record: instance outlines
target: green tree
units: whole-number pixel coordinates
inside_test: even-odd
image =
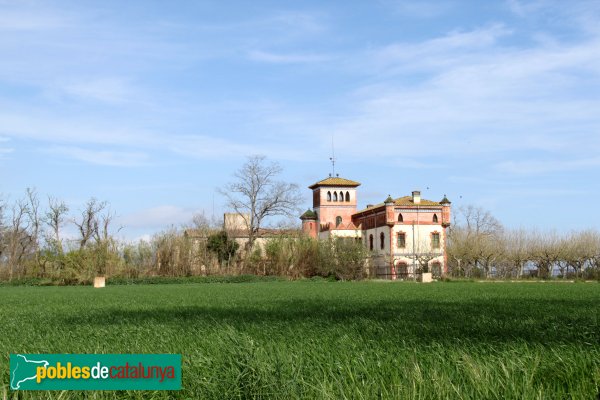
[[[215,253],[220,263],[221,262],[228,261],[234,256],[238,249],[239,245],[236,241],[229,239],[226,231],[221,231],[207,237],[207,250]]]

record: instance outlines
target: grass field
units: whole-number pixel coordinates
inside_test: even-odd
[[[600,283],[438,283],[430,284],[367,282],[297,282],[110,286],[101,290],[85,287],[0,287],[0,372],[2,376],[1,396],[17,396],[8,389],[8,353],[182,353],[183,389],[177,392],[19,392],[19,398],[211,398],[332,398],[364,399],[387,398],[412,399],[596,399],[600,390]]]

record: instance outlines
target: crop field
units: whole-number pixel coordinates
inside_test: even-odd
[[[0,287],[0,372],[2,376],[0,398],[187,398],[374,399],[378,398],[421,399],[596,399],[600,390],[600,283],[435,283],[431,284],[368,282],[297,282],[223,283],[111,286],[99,290],[88,287]],[[176,353],[182,355],[182,390],[169,392],[10,392],[8,353]]]

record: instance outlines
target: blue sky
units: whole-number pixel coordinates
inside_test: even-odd
[[[262,154],[284,165],[284,179],[298,183],[306,195],[305,209],[309,204],[308,185],[327,176],[333,136],[340,175],[360,182],[359,207],[421,188],[424,197],[438,201],[445,194],[457,205],[474,204],[490,210],[508,227],[535,227],[545,229],[579,229],[598,226],[600,216],[593,210],[600,194],[600,1],[499,0],[495,1],[413,1],[391,0],[323,2],[239,1],[96,1],[0,1],[0,194],[10,201],[22,196],[27,186],[68,201],[74,214],[90,196],[109,201],[125,228],[120,234],[132,239],[189,221],[195,212],[215,213],[222,214],[224,200],[215,192],[251,154]]]

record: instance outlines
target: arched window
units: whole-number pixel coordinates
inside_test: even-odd
[[[385,246],[385,236],[383,232],[381,232],[380,235],[380,249],[382,249],[383,250]]]
[[[398,217],[398,222],[403,222],[403,215],[400,213]]]
[[[374,242],[373,238],[373,234],[369,235],[369,250],[372,251],[373,251],[374,245],[373,240]]]
[[[336,202],[338,201],[338,197],[337,192],[334,192],[333,195],[333,201]]]
[[[438,219],[437,214],[434,214],[433,219],[433,223],[438,223]]]
[[[328,191],[327,194],[327,201],[331,201],[332,199],[331,192]]]
[[[340,192],[339,195],[339,201],[342,202],[344,201],[344,196],[343,192]]]
[[[336,227],[340,225],[342,222],[342,218],[341,216],[337,216],[336,219]]]
[[[439,261],[435,261],[431,263],[431,271],[433,276],[436,277],[440,277],[441,275],[441,264]]]
[[[348,191],[347,191],[345,195],[345,200],[346,202],[350,202],[350,195]]]
[[[408,264],[405,262],[398,262],[396,265],[396,272],[398,276],[402,279],[402,278],[406,278],[408,275]]]

